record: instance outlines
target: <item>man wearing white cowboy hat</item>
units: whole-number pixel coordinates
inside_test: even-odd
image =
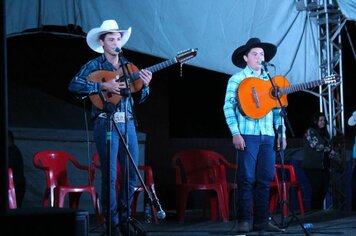
[[[116,191],[116,184],[117,162],[118,160],[121,168],[121,173],[125,173],[126,167],[126,162],[128,155],[125,150],[123,141],[120,138],[120,134],[126,138],[126,144],[135,163],[138,164],[139,152],[133,109],[133,102],[142,102],[149,96],[149,84],[152,78],[152,74],[149,70],[143,69],[136,74],[142,83],[142,88],[135,92],[135,96],[131,96],[130,89],[127,88],[128,81],[117,80],[118,77],[129,77],[124,73],[130,63],[121,54],[121,48],[126,44],[130,37],[131,33],[131,28],[122,31],[115,20],[104,20],[100,27],[91,29],[88,33],[86,39],[88,45],[92,50],[102,54],[91,60],[81,67],[80,71],[76,74],[70,83],[68,88],[72,93],[91,95],[99,94],[98,97],[104,106],[92,106],[92,114],[94,138],[101,165],[101,195],[102,207],[106,217],[109,210],[110,210],[111,219],[106,219],[106,223],[111,226],[110,229],[112,235],[120,235],[119,225],[123,234],[128,233],[127,223],[130,212],[130,207],[132,198],[127,199],[127,196],[132,196],[138,179],[133,166],[129,164],[129,194],[126,193],[126,187],[121,187],[117,198]],[[92,73],[98,71],[118,72],[116,77],[103,80],[99,80],[91,79]],[[112,116],[114,125],[111,127],[110,149],[110,153],[107,153],[107,135],[108,121],[107,116]],[[127,183],[126,174],[121,174],[121,183]],[[110,172],[110,192],[107,187],[108,177],[108,172]],[[120,98],[112,102],[106,101],[113,96]],[[110,209],[107,209],[108,203],[108,192],[110,195]],[[110,159],[110,168],[107,170],[108,156]],[[105,92],[107,95],[107,100],[102,97]]]
[[[242,233],[247,233],[252,230],[263,231],[282,231],[269,221],[269,192],[270,184],[274,179],[276,153],[273,148],[274,146],[275,134],[274,129],[282,128],[282,136],[277,139],[277,147],[285,149],[286,145],[285,126],[283,120],[279,117],[280,109],[273,109],[265,116],[259,119],[254,119],[246,116],[240,111],[238,106],[239,102],[236,98],[238,88],[240,84],[245,78],[254,77],[264,80],[269,80],[267,73],[262,69],[261,65],[263,61],[270,61],[275,55],[277,50],[276,46],[270,43],[261,42],[259,38],[250,38],[246,44],[239,47],[232,53],[232,63],[243,70],[235,74],[229,79],[226,91],[224,107],[223,108],[227,124],[232,134],[232,142],[237,152],[237,163],[239,167],[237,185],[239,186],[236,198],[238,203],[237,211],[238,223],[238,231]],[[254,203],[255,212],[252,215],[252,203]]]

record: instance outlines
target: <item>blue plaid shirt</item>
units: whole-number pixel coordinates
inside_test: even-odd
[[[102,55],[96,58],[91,60],[81,67],[80,71],[74,77],[69,84],[68,89],[72,92],[78,94],[84,94],[86,95],[98,93],[100,90],[100,82],[96,82],[88,81],[87,78],[92,72],[99,70],[115,71],[115,68],[105,57],[103,53]],[[127,105],[128,114],[132,114],[132,109],[131,104],[133,104],[133,98],[135,98],[135,101],[140,103],[144,101],[148,97],[149,93],[149,86],[143,86],[143,88],[138,92],[133,95],[135,96],[122,97],[117,105],[117,111],[125,111],[125,106]],[[93,105],[92,108],[92,118],[96,118],[99,114],[105,112],[98,108]],[[124,58],[124,64],[129,62]],[[131,101],[128,99],[131,98]]]
[[[250,135],[262,135],[275,136],[275,129],[276,131],[281,123],[282,125],[282,136],[285,137],[285,127],[284,123],[279,114],[281,109],[279,108],[272,109],[266,116],[259,119],[253,119],[243,115],[238,107],[239,102],[237,99],[237,91],[238,87],[242,80],[249,77],[255,77],[259,78],[263,80],[269,80],[267,73],[263,72],[260,76],[257,76],[254,70],[247,66],[243,70],[235,74],[229,79],[226,92],[225,101],[223,109],[227,124],[231,132],[232,136],[239,134]]]

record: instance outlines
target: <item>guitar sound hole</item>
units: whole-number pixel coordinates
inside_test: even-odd
[[[271,91],[271,95],[276,98],[279,96],[279,88],[275,88],[277,89],[272,89]]]

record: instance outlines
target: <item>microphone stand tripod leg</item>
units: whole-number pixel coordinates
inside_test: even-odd
[[[119,128],[115,122],[113,122],[115,128],[119,136],[119,138],[123,145],[119,146],[124,148],[126,155],[125,162],[126,166],[124,176],[125,174],[126,178],[123,184],[125,185],[126,192],[125,193],[127,198],[126,207],[126,222],[124,222],[125,229],[124,230],[126,234],[127,235],[131,235],[129,234],[134,232],[130,232],[130,229],[136,230],[140,230],[140,227],[136,227],[137,226],[133,223],[137,222],[132,220],[130,216],[130,208],[129,199],[130,195],[129,190],[130,190],[129,181],[129,165],[131,164],[135,171],[139,179],[142,186],[143,186],[144,190],[147,194],[149,194],[143,179],[139,171],[135,162],[129,149],[126,141]],[[131,223],[134,227],[134,228],[129,227]]]
[[[295,218],[305,234],[305,235],[309,236],[310,234],[305,228],[304,226],[296,215],[294,210],[290,207],[290,205],[288,201],[288,195],[287,191],[289,191],[289,188],[287,188],[287,184],[285,180],[285,173],[284,156],[284,152],[285,151],[281,150],[279,152],[281,160],[281,166],[280,170],[281,174],[281,180],[282,192],[281,190],[282,197],[280,206],[281,208],[281,226],[279,226],[285,230],[286,230]],[[286,224],[285,220],[288,218],[288,212],[291,212],[292,216],[288,223]]]

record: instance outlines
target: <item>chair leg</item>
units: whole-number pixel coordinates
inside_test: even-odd
[[[304,215],[304,209],[303,198],[301,188],[302,187],[298,186],[297,189],[298,198],[300,210],[301,215]]]
[[[64,207],[64,203],[65,193],[61,193],[61,192],[57,187],[54,191],[54,206],[57,207],[63,208]]]
[[[288,185],[285,182],[284,184],[284,193],[282,190],[282,203],[283,201],[282,209],[283,215],[284,217],[288,217],[289,211],[288,207],[289,203],[289,190],[290,190]]]
[[[210,200],[210,215],[211,221],[216,221],[218,218],[218,206],[219,208],[217,196],[216,192],[209,192],[210,196],[209,198]]]
[[[70,208],[74,209],[78,209],[79,205],[80,198],[82,194],[82,192],[70,192],[69,195],[69,200]],[[64,202],[64,199],[63,200]]]
[[[98,194],[99,193],[97,193],[93,191],[92,193],[91,191],[91,196],[93,205],[97,218],[99,224],[102,225],[105,223],[105,219],[103,214],[102,213],[101,209],[100,200]]]
[[[157,209],[154,207],[152,207],[152,211],[154,222],[155,224],[159,224],[159,221],[157,217]]]
[[[269,209],[270,214],[274,214],[276,210],[278,204],[279,198],[278,192],[277,192],[274,190],[272,190],[270,198]]]
[[[219,206],[221,217],[223,222],[228,222],[227,210],[226,208],[225,199],[222,188],[220,191],[217,191],[218,200],[219,204]]]
[[[136,217],[137,207],[137,203],[138,197],[140,192],[139,191],[135,191],[133,197],[133,199],[131,205],[131,217],[135,219]]]
[[[177,218],[180,223],[184,222],[185,213],[186,207],[186,203],[188,196],[189,192],[187,191],[182,190],[178,188],[177,191],[177,195],[176,193],[177,199],[176,198],[177,204]]]

